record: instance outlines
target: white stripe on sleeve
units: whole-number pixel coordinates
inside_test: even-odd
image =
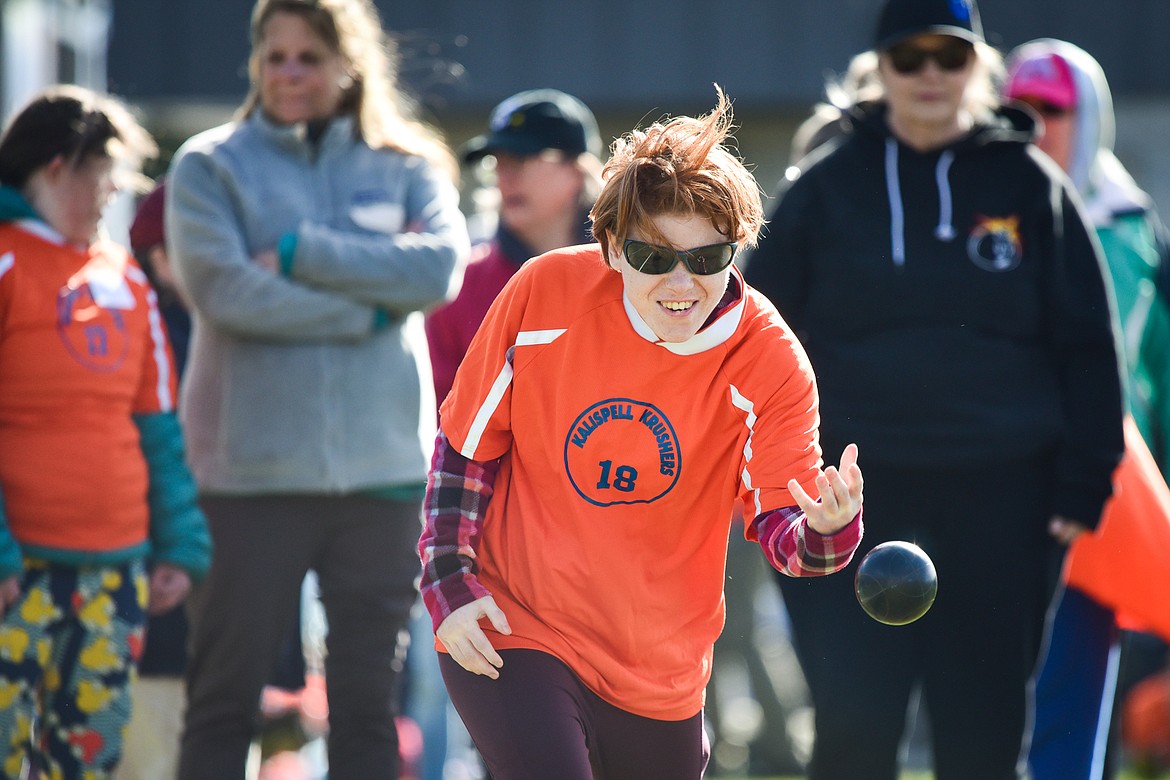
[[[148,287],[146,293],[148,305],[148,318],[152,343],[152,356],[156,366],[157,382],[155,387],[161,413],[174,411],[175,405],[175,399],[170,390],[170,380],[171,364],[166,351],[166,337],[159,310],[157,296],[154,290]]]
[[[754,487],[750,471],[751,462],[753,455],[752,449],[755,423],[758,419],[754,411],[754,403],[742,395],[736,386],[730,384],[733,405],[746,413],[745,425],[749,431],[744,447],[744,456],[745,464],[741,479],[746,489],[750,490],[753,495],[755,508],[753,513],[747,518],[748,522],[759,515],[762,511],[759,488]]]
[[[564,333],[567,329],[554,329],[535,331],[522,331],[518,333],[515,344],[507,352],[504,363],[487,396],[477,412],[460,453],[465,457],[473,460],[481,439],[486,430],[491,418],[497,409],[511,383],[513,376],[512,356],[516,347],[549,344]]]

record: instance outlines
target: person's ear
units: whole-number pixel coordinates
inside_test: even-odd
[[[47,180],[56,181],[67,168],[67,162],[64,155],[58,154],[42,167],[41,170],[44,174]]]
[[[607,264],[612,269],[620,272],[622,259],[621,253],[622,249],[621,243],[616,240],[613,235],[607,234],[606,241],[600,242],[603,247],[606,247],[606,257],[604,258]]]
[[[357,74],[352,62],[345,60],[342,72],[338,79],[338,85],[343,91],[347,91],[353,87],[357,79]]]

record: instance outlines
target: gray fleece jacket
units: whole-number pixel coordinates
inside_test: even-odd
[[[423,159],[365,145],[348,117],[333,120],[313,142],[303,125],[275,126],[256,112],[248,119],[209,130],[187,141],[178,152],[169,173],[166,210],[168,249],[194,308],[193,338],[179,406],[191,464],[201,492],[214,494],[345,493],[424,482],[435,421],[433,390],[421,310],[455,296],[470,247],[454,184]],[[255,262],[256,255],[279,250],[280,273]]]

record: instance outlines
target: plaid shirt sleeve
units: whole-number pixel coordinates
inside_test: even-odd
[[[840,571],[850,562],[860,543],[863,533],[862,510],[847,525],[833,535],[823,535],[808,527],[806,517],[798,507],[785,507],[761,513],[752,521],[758,540],[768,561],[777,570],[791,577],[821,576]]]
[[[441,430],[437,435],[424,503],[424,527],[418,547],[422,563],[421,594],[436,631],[445,618],[458,608],[490,594],[477,580],[477,551],[481,537],[484,516],[493,493],[494,482],[499,466],[499,461],[483,462],[467,459],[454,448]]]

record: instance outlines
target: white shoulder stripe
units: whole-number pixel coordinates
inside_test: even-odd
[[[733,405],[746,413],[745,424],[748,430],[748,434],[744,447],[744,458],[745,464],[741,479],[746,489],[752,491],[755,505],[753,513],[747,519],[748,523],[762,512],[759,489],[754,487],[750,469],[753,455],[753,447],[754,427],[758,418],[754,411],[754,402],[742,395],[736,386],[730,385],[730,389]]]
[[[566,328],[546,330],[518,332],[514,347],[508,350],[505,361],[486,398],[475,416],[463,446],[460,451],[463,456],[469,459],[473,459],[486,428],[513,379],[512,353],[515,347],[548,344],[566,332]]]
[[[2,277],[14,266],[15,260],[14,252],[8,251],[2,256],[0,256],[0,277]]]
[[[547,330],[521,332],[517,334],[517,338],[515,346],[522,346],[546,344],[550,343],[567,331],[565,329],[553,329]]]

